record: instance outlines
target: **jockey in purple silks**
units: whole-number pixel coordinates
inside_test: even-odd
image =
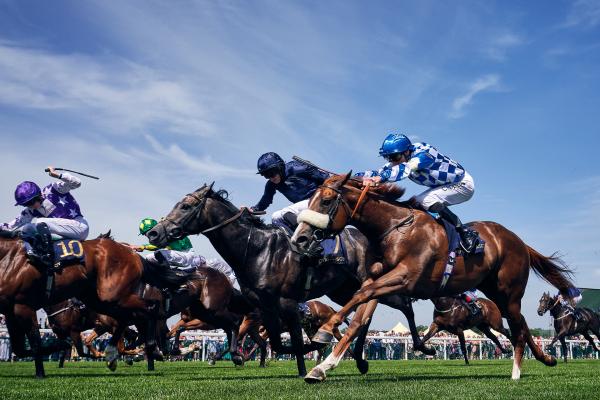
[[[26,181],[19,184],[15,191],[16,206],[21,206],[25,207],[19,216],[10,222],[0,225],[0,229],[20,236],[26,243],[27,254],[30,260],[34,263],[50,266],[53,262],[52,235],[58,239],[66,239],[85,240],[89,232],[89,226],[82,214],[79,205],[70,192],[75,189],[80,187],[81,182],[78,178],[67,173],[57,173],[53,167],[48,167],[50,176],[59,179],[49,184],[42,189],[34,182]]]

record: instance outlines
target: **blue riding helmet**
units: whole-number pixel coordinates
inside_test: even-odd
[[[39,186],[35,183],[30,181],[24,181],[17,186],[14,194],[16,202],[15,206],[19,205],[24,206],[28,202],[37,197],[41,196],[41,190]]]
[[[285,163],[283,159],[276,153],[272,152],[268,152],[260,156],[257,162],[257,167],[258,171],[257,174],[262,174],[269,170],[278,169],[282,175],[285,168]]]
[[[389,134],[385,139],[379,151],[380,156],[385,157],[394,154],[403,152],[409,149],[411,142],[409,138],[402,134]]]

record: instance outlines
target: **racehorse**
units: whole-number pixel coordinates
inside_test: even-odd
[[[48,304],[55,304],[65,299],[76,297],[80,299],[89,307],[101,313],[109,315],[117,320],[119,327],[111,338],[106,351],[110,367],[117,357],[117,343],[126,327],[131,323],[145,327],[145,347],[149,369],[154,369],[154,360],[163,358],[156,346],[156,320],[159,316],[159,298],[145,299],[146,280],[169,287],[185,285],[170,301],[173,314],[189,306],[193,314],[207,321],[212,321],[235,328],[233,317],[226,309],[231,297],[232,287],[224,274],[205,267],[190,275],[181,275],[175,271],[164,269],[156,271],[159,267],[146,263],[127,246],[116,242],[107,236],[82,242],[85,262],[64,267],[59,273],[54,273],[50,294],[46,292],[48,272],[29,263],[21,241],[13,238],[0,238],[0,312],[5,315],[13,352],[19,357],[32,356],[35,361],[36,377],[44,378],[43,355],[70,348],[70,342],[47,345],[42,344],[36,317],[36,310]],[[30,350],[25,348],[25,337],[29,340]]]
[[[60,340],[66,340],[70,338],[79,356],[85,357],[83,346],[87,347],[89,355],[93,358],[103,358],[104,354],[95,349],[92,344],[94,339],[107,333],[114,334],[118,327],[117,320],[104,314],[100,314],[86,306],[78,300],[74,298],[50,306],[44,307],[48,320],[48,324],[56,336]],[[120,355],[133,356],[138,354],[133,345],[138,339],[138,333],[130,328],[126,328],[117,345]],[[60,369],[64,367],[66,353],[64,349],[59,352],[58,366]],[[81,338],[81,333],[92,328],[92,332],[83,341]],[[129,344],[125,347],[125,340]]]
[[[106,333],[114,334],[118,327],[117,321],[113,318],[107,315],[99,314],[74,298],[53,305],[44,307],[50,327],[59,340],[66,340],[70,338],[80,357],[84,356],[83,344],[87,347],[89,353],[92,358],[101,358],[105,355],[96,350],[92,344],[94,339]],[[137,355],[137,352],[131,346],[137,339],[138,333],[130,328],[126,328],[122,337],[118,343],[118,349],[120,354],[125,355]],[[66,354],[65,350],[59,351],[59,368],[63,368]],[[82,332],[91,329],[93,330],[83,342],[81,335]],[[126,349],[124,342],[125,338],[129,344]]]
[[[196,318],[193,318],[188,308],[181,312],[181,319],[174,324],[167,336],[169,338],[174,338],[174,343],[172,348],[171,355],[181,355],[179,347],[180,341],[180,335],[184,332],[190,330],[214,330],[219,328]],[[243,342],[247,335],[251,337],[257,347],[261,349],[261,356],[260,367],[265,367],[266,347],[266,341],[259,333],[260,318],[255,311],[244,316],[239,327],[238,336],[238,343],[242,343],[241,350],[243,350]],[[216,361],[223,359],[226,354],[231,352],[231,348],[227,348],[208,362],[212,364]],[[232,343],[231,331],[226,330],[228,343]],[[248,361],[248,357],[244,357],[244,361]]]
[[[503,347],[497,337],[490,329],[493,329],[507,337],[510,337],[510,333],[503,325],[501,313],[497,306],[491,301],[487,299],[477,299],[481,309],[474,316],[464,302],[454,297],[441,297],[431,299],[434,305],[433,320],[429,328],[422,341],[426,342],[437,333],[444,330],[458,336],[463,356],[467,365],[469,364],[465,340],[464,331],[471,328],[476,327],[497,345],[500,350],[505,354],[511,352]]]
[[[211,189],[214,183],[209,186],[205,185],[183,198],[162,221],[147,233],[150,243],[160,246],[187,235],[203,233],[219,253],[233,269],[245,295],[261,309],[264,324],[269,334],[273,350],[280,353],[294,353],[296,357],[299,375],[304,376],[306,372],[303,354],[323,345],[315,343],[305,346],[303,342],[301,325],[297,310],[298,302],[326,295],[339,304],[344,304],[360,286],[360,282],[367,277],[366,266],[370,265],[373,255],[364,236],[354,229],[349,229],[347,235],[342,235],[349,260],[347,266],[324,264],[317,267],[293,246],[284,230],[273,226],[267,226],[246,208],[239,209],[227,200],[227,192],[223,190],[216,192]],[[415,346],[420,348],[420,339],[417,332],[411,302],[404,297],[391,295],[381,301],[402,311],[408,319]],[[283,346],[280,338],[282,320],[290,329],[291,347]],[[357,365],[361,373],[367,373],[368,363],[361,358]],[[368,326],[359,335],[356,348],[362,348]],[[435,352],[431,349],[423,348],[429,355]]]
[[[582,334],[589,342],[592,347],[595,351],[600,351],[596,345],[593,338],[589,333],[590,330],[600,341],[600,319],[599,315],[589,308],[577,308],[578,318],[575,317],[574,310],[562,304],[557,294],[554,298],[547,292],[542,295],[539,304],[538,311],[538,315],[542,316],[549,311],[554,320],[555,335],[548,347],[552,347],[557,340],[561,341],[562,353],[565,364],[567,361],[567,354],[566,337],[577,334]]]
[[[519,237],[504,227],[494,222],[475,222],[470,225],[486,243],[484,253],[457,259],[452,276],[445,286],[441,285],[448,257],[448,239],[444,228],[413,201],[395,202],[405,191],[395,184],[384,184],[374,188],[361,189],[363,180],[350,179],[350,174],[330,177],[312,196],[308,208],[298,216],[299,225],[291,240],[302,248],[309,248],[315,240],[339,232],[348,224],[355,226],[366,235],[370,243],[382,255],[381,259],[369,266],[370,277],[348,303],[323,326],[313,340],[331,342],[332,332],[352,310],[356,309],[355,320],[359,317],[361,322],[368,320],[381,297],[393,294],[418,298],[428,298],[454,295],[475,287],[479,289],[497,305],[509,324],[514,351],[512,379],[520,379],[522,355],[527,342],[536,359],[549,366],[556,366],[556,359],[544,353],[534,342],[521,311],[521,303],[530,269],[565,293],[572,284],[569,278],[571,271],[557,256],[546,257],[525,244]],[[326,371],[336,366],[345,350],[356,335],[360,322],[356,328],[352,325],[327,359],[312,370],[306,380],[319,382],[325,379]]]

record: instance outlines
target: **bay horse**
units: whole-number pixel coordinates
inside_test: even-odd
[[[84,305],[74,298],[53,305],[44,307],[44,311],[46,312],[49,326],[60,341],[70,338],[80,357],[85,357],[83,346],[87,347],[89,355],[93,358],[103,358],[104,354],[96,350],[92,344],[94,339],[106,333],[114,334],[117,330],[118,326],[118,322],[113,318],[107,315],[97,313]],[[126,355],[135,355],[138,353],[130,346],[137,341],[137,332],[130,328],[126,328],[118,343],[119,354]],[[66,354],[65,350],[59,351],[59,368],[63,368]],[[82,341],[81,332],[92,329],[92,332]],[[129,345],[125,347],[124,340],[127,340]]]
[[[503,325],[501,313],[497,306],[490,300],[481,298],[477,300],[481,308],[479,312],[474,316],[463,301],[455,297],[441,297],[430,299],[434,305],[433,320],[429,328],[422,341],[426,342],[437,333],[445,330],[450,333],[458,336],[465,363],[469,364],[464,333],[466,329],[477,328],[497,346],[505,354],[510,352],[501,343],[491,329],[495,330],[508,338],[510,337],[510,333]]]
[[[292,245],[288,236],[281,228],[266,225],[246,208],[240,209],[227,200],[227,192],[223,190],[217,192],[212,189],[214,182],[210,185],[204,185],[178,202],[167,216],[146,234],[151,244],[160,246],[184,236],[201,233],[205,235],[224,260],[232,267],[241,286],[243,294],[262,311],[264,325],[269,333],[272,349],[278,353],[295,353],[299,375],[304,376],[306,371],[303,354],[323,346],[315,343],[304,346],[301,326],[297,311],[298,302],[326,295],[339,304],[346,303],[367,276],[366,266],[371,264],[372,252],[365,237],[354,229],[349,229],[347,235],[343,235],[344,245],[348,252],[349,261],[347,266],[324,264],[317,267]],[[411,301],[401,296],[391,295],[383,298],[382,302],[400,310],[406,315],[416,348],[420,348],[420,339],[417,333]],[[290,328],[291,346],[283,346],[280,337],[282,331],[280,318]],[[360,332],[356,347],[362,349],[368,326]],[[361,358],[357,365],[361,373],[367,373],[368,363]],[[422,351],[433,355],[434,350],[423,347]]]
[[[457,259],[452,276],[445,286],[441,285],[448,255],[448,241],[444,228],[412,200],[401,202],[396,201],[405,191],[395,184],[384,184],[377,187],[362,189],[362,180],[352,179],[350,173],[329,178],[316,191],[310,200],[309,207],[298,216],[299,225],[291,240],[302,248],[309,248],[316,239],[340,232],[348,223],[358,228],[381,255],[380,259],[368,266],[370,276],[347,304],[324,325],[313,340],[324,342],[331,342],[332,332],[352,310],[356,309],[355,319],[368,320],[381,297],[393,294],[423,299],[457,294],[476,287],[495,303],[509,323],[514,351],[512,379],[520,379],[522,358],[526,342],[529,345],[536,359],[549,366],[556,366],[556,359],[544,353],[534,342],[521,311],[521,304],[530,268],[565,294],[572,285],[570,279],[571,271],[557,256],[546,257],[527,245],[515,234],[499,224],[492,222],[474,222],[470,224],[486,243],[484,253]],[[319,382],[325,379],[326,371],[337,365],[344,351],[356,335],[358,328],[352,325],[328,358],[312,370],[306,381]]]
[[[106,351],[110,367],[117,357],[117,343],[126,327],[131,323],[145,327],[145,349],[150,370],[154,369],[154,360],[163,358],[157,348],[156,335],[160,299],[143,298],[147,280],[175,287],[185,283],[185,288],[171,300],[173,314],[189,306],[194,314],[206,320],[230,325],[234,329],[232,318],[225,309],[231,297],[232,288],[226,276],[219,272],[208,268],[201,268],[191,276],[182,276],[171,270],[152,271],[156,266],[143,264],[142,260],[130,247],[112,240],[108,234],[99,238],[82,242],[85,259],[85,263],[66,266],[59,273],[55,273],[49,297],[46,292],[47,272],[29,263],[21,241],[14,238],[0,237],[0,313],[5,315],[13,352],[19,357],[34,357],[36,377],[44,378],[43,356],[71,347],[70,342],[47,345],[42,343],[36,318],[36,310],[48,304],[54,304],[69,298],[77,297],[94,310],[109,315],[118,321],[119,327],[110,340]],[[25,348],[25,337],[29,340],[30,350]]]
[[[600,351],[596,345],[593,338],[590,334],[590,330],[600,341],[600,319],[599,315],[589,308],[577,308],[579,319],[575,317],[573,310],[561,303],[558,295],[553,297],[547,292],[542,295],[539,304],[538,311],[538,315],[542,316],[549,311],[553,318],[554,322],[555,335],[549,345],[551,348],[557,340],[561,342],[562,354],[565,364],[567,361],[567,347],[565,339],[569,336],[578,334],[582,334],[589,342],[592,347],[595,351]]]
[[[189,309],[186,309],[181,312],[181,318],[171,328],[167,336],[169,338],[174,338],[174,343],[172,348],[171,355],[177,355],[181,354],[179,347],[181,334],[186,331],[193,330],[209,331],[211,330],[220,329],[220,327],[212,325],[192,316]],[[257,347],[261,349],[261,354],[260,367],[265,367],[266,347],[267,347],[265,339],[259,334],[260,318],[255,311],[245,315],[241,321],[238,332],[238,343],[242,344],[243,351],[243,342],[247,336],[251,336]],[[209,363],[214,364],[214,362],[222,359],[226,354],[231,353],[231,348],[227,348],[210,360]],[[232,344],[231,330],[225,330],[229,344]],[[249,360],[247,356],[243,360],[245,361]]]

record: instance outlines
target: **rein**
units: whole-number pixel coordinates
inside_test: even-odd
[[[406,226],[410,225],[414,222],[415,216],[414,218],[414,213],[412,207],[410,210],[411,214],[407,217],[391,227],[378,237],[377,241],[380,242],[388,235],[394,231],[395,230],[404,226]]]
[[[238,219],[245,213],[249,211],[247,207],[243,207],[237,214],[213,227],[205,229],[199,233],[203,234],[207,234],[206,233],[214,231],[221,228]]]
[[[452,305],[449,309],[445,310],[442,310],[438,309],[434,304],[434,310],[441,313],[447,313],[451,312],[452,313],[457,309],[461,307],[460,305],[455,305],[456,303],[456,299],[454,299]]]

